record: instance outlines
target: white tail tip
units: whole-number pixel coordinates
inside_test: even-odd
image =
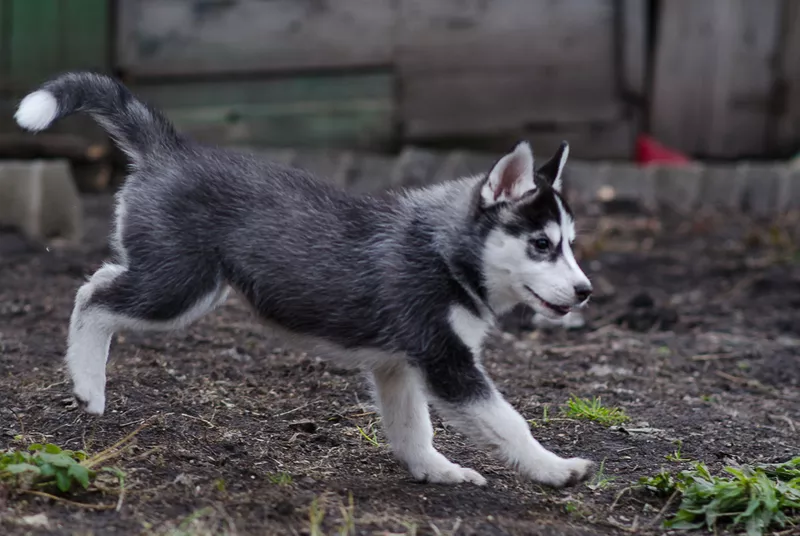
[[[44,90],[38,90],[26,96],[21,102],[15,114],[15,118],[18,124],[23,128],[32,131],[40,131],[45,129],[56,119],[58,112],[58,103],[54,95],[48,91]]]

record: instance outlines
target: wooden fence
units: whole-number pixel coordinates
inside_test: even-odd
[[[527,138],[547,153],[565,138],[582,158],[629,158],[637,132],[649,132],[668,144],[704,158],[779,157],[800,151],[800,2],[796,0],[123,0],[0,0],[0,95],[6,99],[6,122],[14,98],[54,72],[77,68],[105,69],[123,77],[138,93],[167,112],[180,128],[209,141],[236,144],[282,146],[338,146],[384,149],[406,144],[462,145],[502,151],[519,138]]]

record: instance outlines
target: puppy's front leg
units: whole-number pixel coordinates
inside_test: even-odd
[[[556,487],[574,484],[586,478],[592,465],[590,461],[578,458],[562,458],[544,448],[531,434],[527,421],[503,398],[479,364],[479,357],[488,325],[469,311],[457,306],[451,310],[449,321],[450,330],[440,330],[435,338],[427,347],[427,352],[420,356],[426,382],[437,406],[442,415],[476,443],[492,448],[505,463],[517,469],[525,476],[537,482]]]
[[[429,415],[428,405],[419,371],[405,362],[399,361],[380,365],[372,371],[373,380],[382,418],[384,431],[397,458],[405,463],[415,479],[432,483],[456,483],[469,482],[479,485],[486,485],[486,480],[476,471],[461,466],[450,461],[433,446],[433,430]]]
[[[555,487],[562,487],[572,485],[586,479],[592,466],[592,462],[579,458],[563,458],[546,449],[532,436],[528,423],[502,396],[490,383],[487,394],[475,400],[464,402],[449,402],[441,399],[437,405],[441,413],[463,433],[479,444],[492,448],[504,462],[535,482]]]

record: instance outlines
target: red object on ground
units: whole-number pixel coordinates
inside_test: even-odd
[[[690,159],[684,154],[669,148],[647,135],[639,135],[636,142],[636,162],[641,165],[656,164],[675,164],[677,165],[690,163]]]

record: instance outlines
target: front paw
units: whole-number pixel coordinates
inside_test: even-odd
[[[580,458],[573,458],[565,459],[559,458],[558,460],[542,467],[538,467],[535,471],[531,471],[528,476],[536,482],[545,485],[556,488],[562,488],[576,485],[587,480],[594,465],[592,461]]]
[[[103,386],[98,386],[90,382],[75,381],[73,390],[73,394],[81,407],[87,413],[98,416],[103,415],[105,407],[105,395]]]

